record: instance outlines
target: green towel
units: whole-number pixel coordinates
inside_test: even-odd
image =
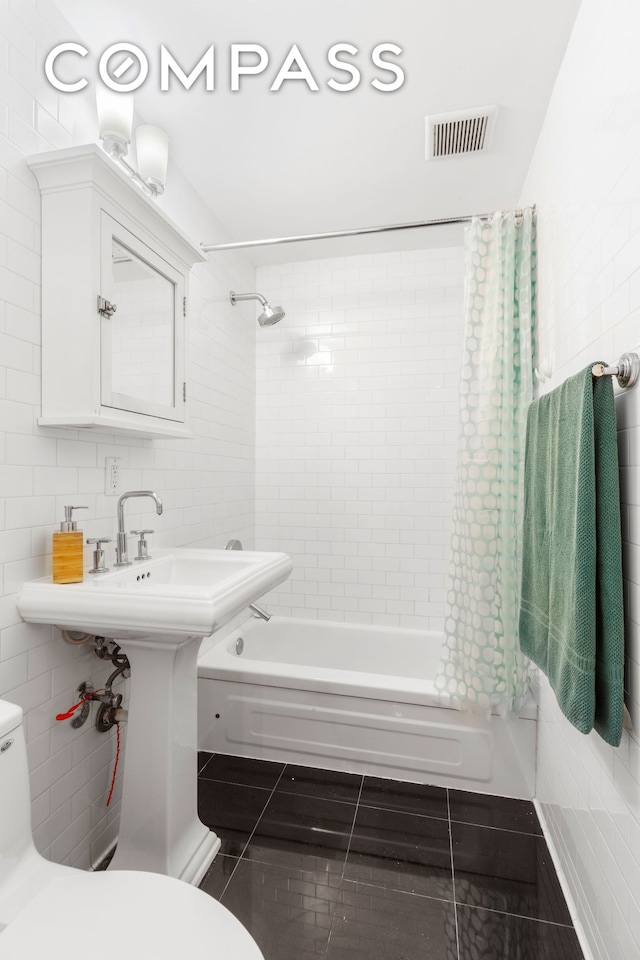
[[[523,570],[520,619],[520,649],[546,673],[564,714],[578,730],[586,734],[594,727],[603,739],[615,746],[620,743],[624,708],[624,632],[621,533],[615,409],[611,377],[592,378],[593,364],[529,406],[525,458],[525,508],[523,538]]]

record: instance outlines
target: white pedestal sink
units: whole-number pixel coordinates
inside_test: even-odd
[[[25,583],[17,603],[25,621],[50,624],[112,638],[122,645],[131,663],[131,682],[120,830],[117,850],[110,867],[114,869],[135,869],[162,873],[198,885],[220,845],[219,839],[197,817],[197,656],[200,642],[289,576],[293,565],[287,554],[241,551],[178,549],[156,553],[153,559],[137,562],[126,568],[87,578],[82,584],[56,585],[48,578]]]

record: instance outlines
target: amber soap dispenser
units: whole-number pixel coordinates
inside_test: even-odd
[[[65,518],[60,525],[60,531],[53,534],[53,557],[52,582],[60,584],[82,582],[83,578],[83,532],[77,529],[77,523],[72,518],[73,511],[79,509],[87,509],[87,506],[64,506]]]

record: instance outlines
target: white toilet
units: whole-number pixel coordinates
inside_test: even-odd
[[[203,892],[182,881],[159,874],[135,871],[88,872],[48,862],[36,851],[31,834],[29,778],[21,708],[0,699],[0,955],[3,960],[30,960],[47,956],[47,960],[66,960],[76,952],[110,946],[123,960],[151,956],[156,960],[172,960],[197,950],[236,960],[264,960],[258,947],[243,925],[223,906]]]

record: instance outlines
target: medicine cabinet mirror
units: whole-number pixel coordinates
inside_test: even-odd
[[[181,418],[181,383],[183,328],[184,277],[112,218],[103,213],[102,238],[102,277],[101,292],[108,301],[116,306],[115,313],[102,313],[101,330],[101,367],[102,403],[108,407],[177,420]]]

